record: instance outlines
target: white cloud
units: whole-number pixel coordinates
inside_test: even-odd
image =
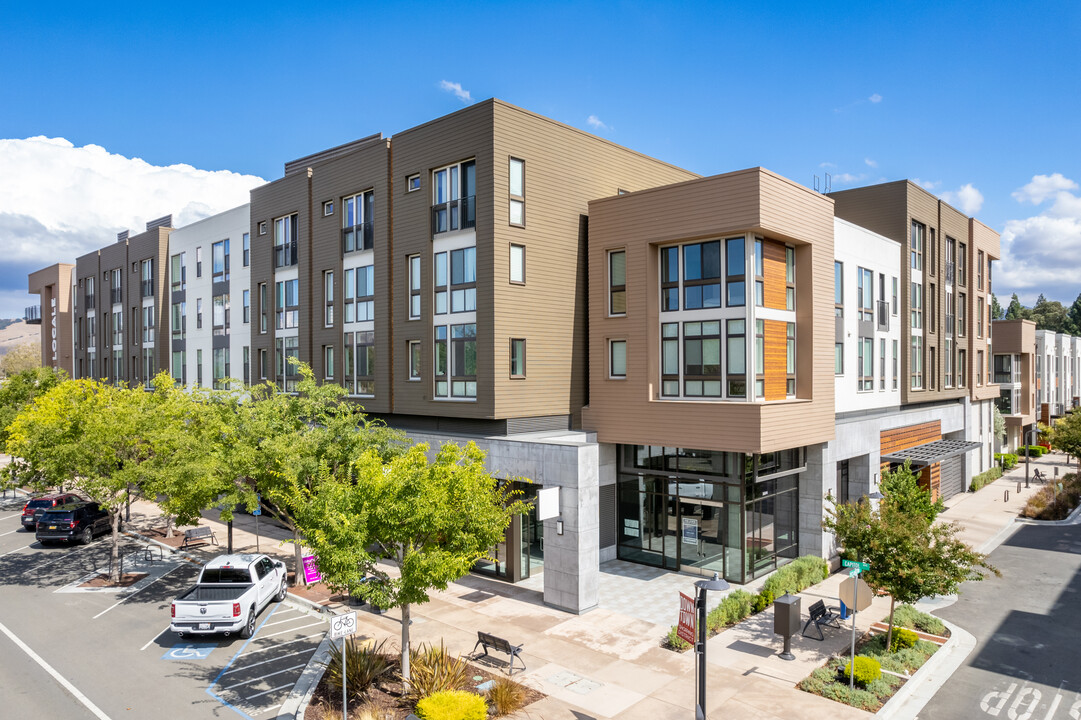
[[[586,121],[589,126],[595,130],[607,130],[611,128],[599,119],[599,117],[591,114],[588,117]]]
[[[839,173],[831,175],[831,178],[833,182],[841,184],[850,184],[864,180],[867,176],[864,174],[857,174],[847,173]]]
[[[819,165],[820,168],[832,168],[837,167],[835,163],[829,162],[821,162]]]
[[[864,162],[868,166],[872,168],[878,168],[878,162],[870,158],[865,158]]]
[[[1080,186],[1075,182],[1055,172],[1052,176],[1036,175],[1031,182],[1012,193],[1017,202],[1039,204],[1049,200],[1055,201],[1038,215],[1007,221],[1001,236],[1002,262],[995,265],[1000,269],[995,279],[996,294],[1001,300],[1016,291],[1022,302],[1030,306],[1041,292],[1050,300],[1058,300],[1068,305],[1074,301],[1079,291],[1075,269],[1081,266],[1081,197],[1074,193]]]
[[[970,183],[961,186],[958,191],[948,191],[941,193],[941,198],[945,201],[958,208],[966,215],[973,216],[977,214],[982,207],[984,199],[983,194]]]
[[[446,80],[440,80],[440,88],[444,91],[453,93],[457,98],[465,104],[470,104],[474,101],[469,91],[463,89],[460,83],[453,83]]]
[[[877,104],[881,102],[883,98],[880,94],[875,93],[868,97],[869,102]]]
[[[925,181],[918,178],[912,178],[912,182],[929,191],[934,191],[940,184],[941,186],[941,181]]]
[[[75,146],[64,138],[33,137],[26,139],[0,139],[0,234],[0,247],[4,247],[4,261],[0,267],[0,291],[26,289],[26,273],[59,262],[73,262],[78,256],[114,241],[119,230],[141,231],[148,220],[172,213],[175,228],[248,202],[250,189],[265,182],[259,177],[231,172],[201,170],[188,165],[154,166],[141,159],[114,154],[97,145]],[[10,317],[13,311],[5,295],[0,317]]]

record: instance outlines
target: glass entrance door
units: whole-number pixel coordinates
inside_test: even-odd
[[[725,578],[725,514],[723,504],[698,501],[688,502],[684,501],[679,503],[680,511],[679,560],[680,570],[710,576],[715,572]]]

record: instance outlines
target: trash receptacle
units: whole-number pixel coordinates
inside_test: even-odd
[[[840,606],[839,619],[844,620],[848,618],[848,611],[847,607],[843,601],[841,601]]]
[[[791,637],[799,632],[801,621],[801,601],[799,596],[786,594],[774,600],[774,633],[784,636],[784,647],[781,657],[791,661],[794,657],[790,651]]]

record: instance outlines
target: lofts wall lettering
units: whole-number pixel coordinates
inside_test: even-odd
[[[941,426],[941,421],[937,420],[880,432],[880,455],[885,456],[896,452],[932,442],[942,439]],[[939,462],[923,468],[919,472],[919,480],[920,486],[931,490],[932,499],[938,499],[940,488],[939,482],[940,474]],[[881,471],[886,473],[890,468],[890,463],[884,461],[881,465]]]

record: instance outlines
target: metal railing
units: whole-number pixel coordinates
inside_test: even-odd
[[[462,229],[474,228],[476,224],[476,213],[475,196],[467,196],[459,199],[432,206],[431,211],[432,235]]]
[[[297,244],[294,240],[285,244],[274,247],[275,268],[287,267],[297,265]]]
[[[123,302],[122,297],[122,288],[112,288],[110,291],[110,298],[112,304],[119,304]]]
[[[368,221],[357,225],[343,228],[341,232],[342,242],[342,253],[347,253],[364,250],[370,250],[374,248],[374,236],[373,223]]]
[[[141,281],[141,289],[142,297],[153,297],[155,293],[155,284],[153,279],[145,279]]]
[[[40,306],[34,305],[25,308],[24,315],[24,319],[27,324],[41,324],[41,315]]]

